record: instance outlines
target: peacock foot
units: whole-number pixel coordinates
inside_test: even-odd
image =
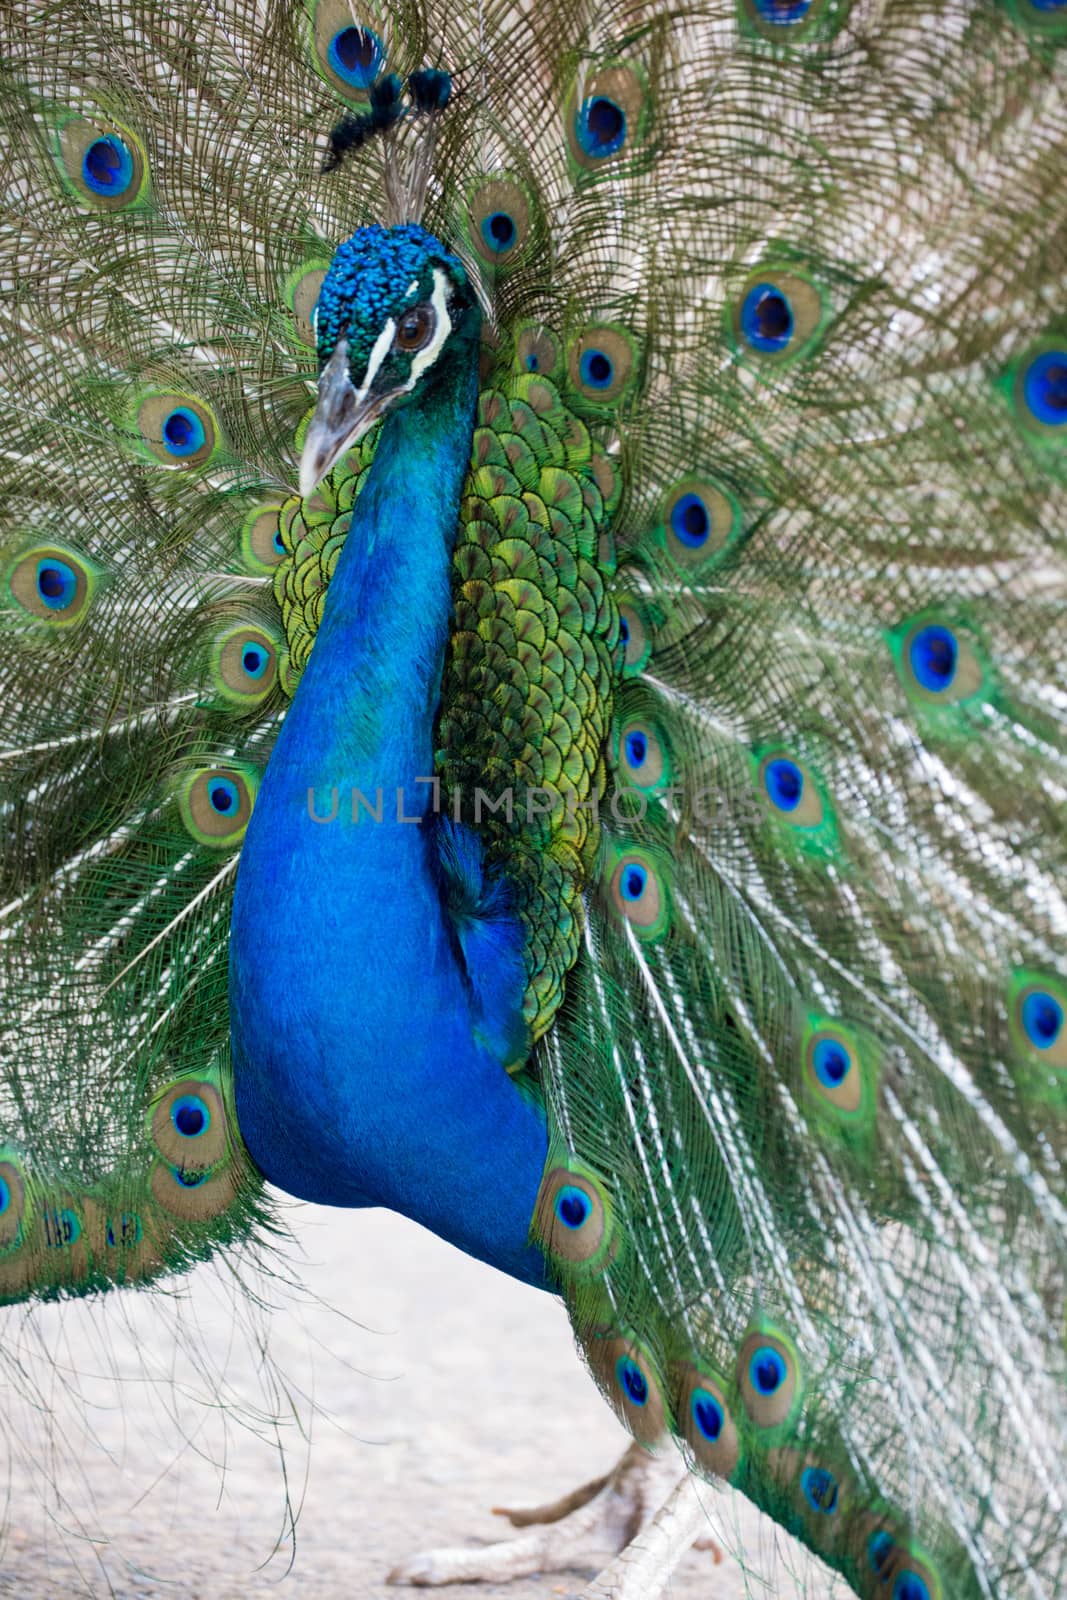
[[[441,1548],[416,1554],[391,1572],[386,1582],[396,1585],[429,1586],[478,1581],[499,1583],[536,1573],[589,1567],[602,1552],[615,1558],[583,1592],[582,1600],[657,1600],[682,1555],[696,1543],[712,1551],[718,1563],[722,1551],[706,1536],[707,1516],[689,1475],[679,1476],[678,1458],[673,1451],[655,1455],[632,1443],[612,1471],[551,1503],[529,1508],[493,1508],[516,1527],[530,1530],[513,1539],[474,1548]]]

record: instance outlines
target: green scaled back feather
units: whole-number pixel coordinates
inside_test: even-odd
[[[3,238],[3,565],[4,1063],[0,1087],[0,1296],[78,1291],[179,1266],[265,1217],[229,1108],[224,948],[236,849],[276,727],[306,659],[373,436],[303,506],[292,498],[296,441],[313,392],[313,304],[334,242],[385,212],[385,153],[375,146],[328,184],[317,173],[324,132],[367,88],[340,75],[328,42],[355,18],[391,71],[444,64],[463,89],[440,126],[424,221],[463,255],[488,309],[481,409],[453,567],[456,620],[438,728],[443,787],[490,772],[599,802],[579,823],[482,818],[490,858],[518,887],[527,936],[529,1059],[515,1062],[547,1096],[553,1145],[534,1218],[593,1373],[639,1439],[670,1429],[696,1469],[729,1477],[874,1600],[1058,1595],[1064,1588],[1064,1130],[1067,1101],[1064,706],[1067,198],[1062,6],[724,0],[666,15],[643,9],[230,4],[168,20],[155,5],[102,6],[69,29],[58,6],[21,3],[3,47],[14,66],[0,101],[13,166]],[[108,195],[87,185],[85,163],[116,173]]]

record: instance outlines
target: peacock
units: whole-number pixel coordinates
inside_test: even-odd
[[[1062,0],[289,0],[11,0],[3,7],[2,504],[3,1063],[0,1078],[0,1299],[13,1303],[163,1286],[197,1260],[273,1236],[274,1191],[339,1207],[391,1207],[497,1269],[562,1297],[590,1373],[634,1437],[617,1473],[539,1510],[544,1526],[494,1548],[414,1556],[393,1578],[420,1585],[548,1568],[592,1522],[661,1495],[663,1507],[589,1593],[653,1600],[703,1521],[694,1479],[727,1480],[808,1545],[865,1600],[1053,1600],[1066,1592],[1067,934],[1067,11]]]

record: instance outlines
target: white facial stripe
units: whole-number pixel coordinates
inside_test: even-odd
[[[362,404],[369,392],[378,370],[391,349],[395,337],[396,321],[390,317],[385,323],[375,342],[370,355],[362,387],[356,391],[355,398],[356,404]]]
[[[409,380],[404,387],[406,392],[412,389],[420,376],[436,359],[451,332],[452,326],[446,307],[448,281],[442,269],[434,268],[434,288],[431,299],[436,315],[436,324],[433,337],[427,346],[415,354],[412,363]]]

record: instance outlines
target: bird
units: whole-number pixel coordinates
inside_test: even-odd
[[[1064,1593],[1067,704],[1067,13],[1061,0],[545,0],[198,0],[176,9],[141,0],[15,0],[3,8],[2,449],[0,779],[5,826],[0,1154],[0,1299],[10,1304],[164,1286],[198,1260],[271,1236],[276,1196],[401,1212],[493,1267],[563,1298],[583,1361],[635,1441],[614,1475],[512,1520],[544,1526],[487,1550],[414,1556],[393,1577],[419,1585],[544,1568],[600,1514],[625,1523],[654,1483],[664,1503],[589,1594],[653,1600],[701,1524],[695,1482],[731,1482],[869,1600],[1051,1600]]]

